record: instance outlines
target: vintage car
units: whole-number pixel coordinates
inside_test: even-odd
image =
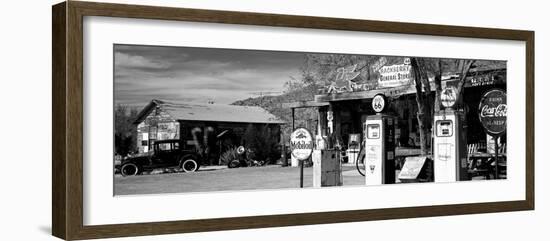
[[[171,168],[175,167],[184,172],[194,172],[198,170],[200,166],[200,160],[198,155],[192,150],[185,150],[180,147],[180,140],[174,139],[166,140],[155,141],[152,146],[152,150],[148,152],[126,157],[121,162],[120,173],[124,176],[132,176],[141,174],[145,171],[149,171],[160,168]]]

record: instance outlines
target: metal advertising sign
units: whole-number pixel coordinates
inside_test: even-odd
[[[306,160],[310,157],[313,151],[313,147],[314,147],[312,134],[308,130],[304,128],[298,128],[290,135],[290,147],[292,156],[301,161]]]
[[[384,66],[388,61],[385,57],[381,57],[378,61],[371,65],[372,72],[379,72],[379,79],[365,80],[356,77],[360,76],[361,71],[357,69],[357,64],[346,67],[342,67],[335,70],[335,79],[329,84],[319,89],[320,93],[327,94],[366,91],[378,89],[401,87],[405,87],[411,84],[412,77],[410,73],[411,67],[409,58],[404,58],[404,64],[400,64]]]
[[[337,93],[353,91],[356,86],[353,86],[356,84],[352,81],[361,73],[359,71],[355,71],[358,64],[355,64],[347,67],[343,67],[336,69],[336,75],[334,81],[330,85],[326,87],[327,89],[327,93]]]
[[[379,69],[383,67],[387,62],[387,58],[383,56],[379,58],[371,67],[373,71],[379,71]]]
[[[502,90],[498,89],[494,89],[485,93],[482,98],[479,105],[479,117],[482,124],[487,133],[491,135],[496,136],[503,134],[506,130],[507,107],[506,100],[506,93]]]
[[[406,64],[402,64],[400,65],[394,65],[386,66],[382,67],[379,71],[380,75],[378,82],[378,87],[394,87],[406,85],[409,85],[412,78],[410,72],[411,66]]]

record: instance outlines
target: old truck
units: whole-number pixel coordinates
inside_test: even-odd
[[[159,168],[175,168],[184,172],[194,172],[198,170],[200,166],[200,156],[193,150],[186,150],[180,147],[180,140],[175,139],[163,140],[154,142],[153,147],[151,151],[126,157],[121,161],[120,172],[123,176],[132,176],[141,174],[145,171],[150,171]]]

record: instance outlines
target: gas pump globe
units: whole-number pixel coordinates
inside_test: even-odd
[[[365,157],[364,161],[365,165],[365,185],[375,185],[395,183],[395,142],[394,138],[396,121],[394,116],[381,113],[386,109],[387,103],[385,96],[380,93],[373,98],[372,107],[377,114],[375,115],[368,116],[363,126],[365,145]]]
[[[464,112],[451,109],[455,104],[457,97],[456,88],[452,87],[447,87],[442,91],[441,98],[441,103],[446,109],[434,113],[433,138],[434,177],[434,182],[451,182],[464,180],[468,180],[467,167],[467,127]]]

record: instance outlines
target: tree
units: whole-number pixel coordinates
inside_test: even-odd
[[[216,147],[215,142],[216,137],[214,136],[215,132],[214,128],[210,126],[206,126],[208,127],[204,127],[204,132],[202,127],[196,127],[191,130],[191,133],[193,138],[193,142],[195,146],[196,152],[201,156],[203,160],[207,161],[209,165],[213,165],[212,154]]]
[[[138,110],[135,108],[130,108],[129,106],[118,104],[115,108],[114,112],[115,120],[115,153],[124,156],[131,152],[135,152],[137,149],[136,127],[133,123],[138,114]]]
[[[459,76],[457,87],[457,104],[454,106],[462,106],[464,87],[466,80],[467,74],[470,70],[475,60],[458,60],[434,58],[411,58],[411,72],[415,80],[416,100],[418,109],[417,113],[417,117],[420,141],[421,153],[426,156],[429,151],[431,140],[431,128],[434,112],[440,111],[441,103],[440,95],[442,89],[441,85],[443,72],[457,73]],[[429,75],[433,76],[434,80],[435,95],[431,96],[431,87],[429,81]]]
[[[431,125],[431,121],[433,116],[430,106],[433,102],[430,97],[431,93],[431,89],[426,71],[426,67],[424,59],[418,58],[411,58],[411,64],[412,76],[414,77],[416,93],[417,113],[417,117],[420,141],[421,152],[424,156],[428,154],[428,150]]]
[[[249,158],[260,161],[264,161],[268,164],[278,159],[280,155],[280,150],[278,149],[279,143],[279,133],[274,129],[270,128],[270,126],[266,124],[262,125],[254,124],[249,124],[246,129],[243,137],[244,141],[245,147],[250,149],[253,153]]]

